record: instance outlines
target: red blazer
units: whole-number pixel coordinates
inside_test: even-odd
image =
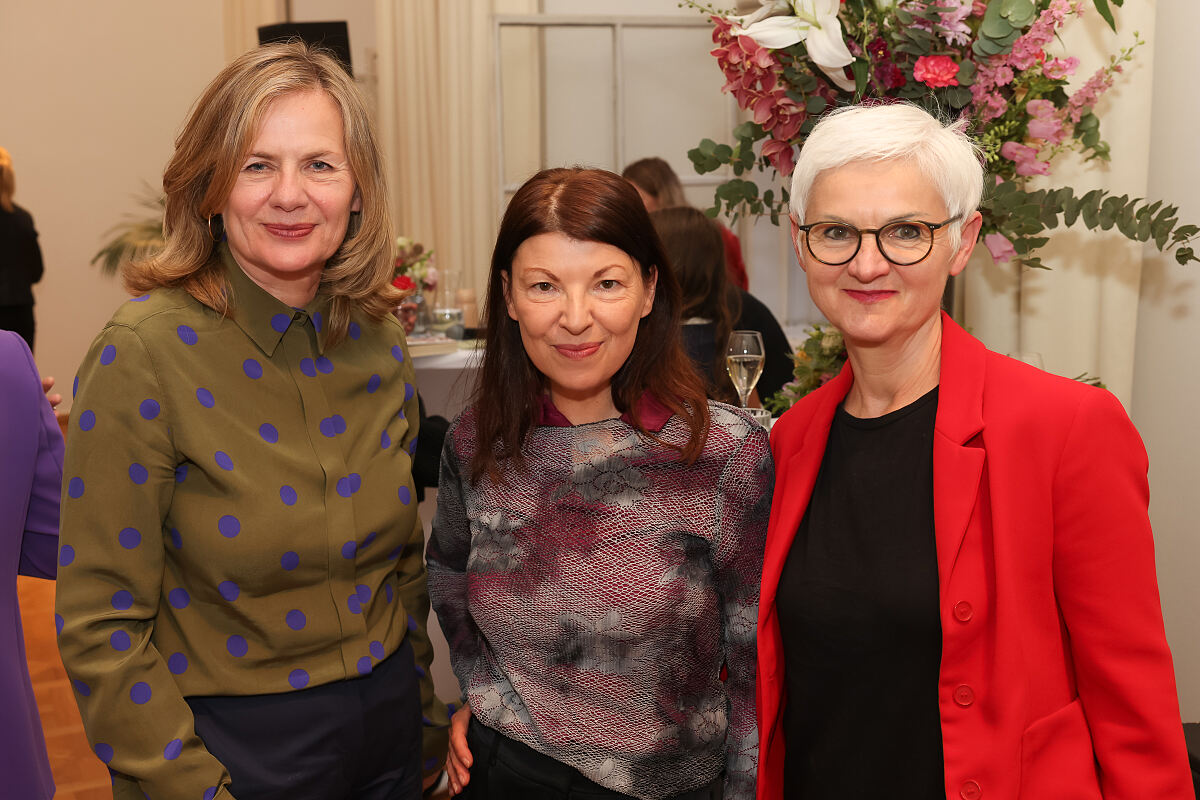
[[[957,800],[1194,800],[1173,671],[1162,622],[1148,515],[1147,459],[1141,440],[1119,402],[1110,393],[1049,374],[991,352],[944,315],[940,384],[933,448],[935,528],[943,650],[939,678],[939,704],[944,749],[946,797]],[[839,376],[781,416],[771,434],[777,476],[766,547],[758,624],[759,800],[781,798],[785,747],[781,723],[785,667],[775,600],[781,572],[817,476],[834,412],[853,382],[849,363]]]

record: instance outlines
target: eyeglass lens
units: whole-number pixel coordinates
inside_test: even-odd
[[[875,235],[881,252],[888,261],[901,266],[914,264],[922,260],[930,253],[933,243],[933,231],[927,224],[917,221],[897,221],[882,227]],[[812,255],[822,262],[832,265],[838,265],[849,262],[854,257],[861,246],[862,231],[845,223],[825,222],[813,225],[807,232],[807,244]]]

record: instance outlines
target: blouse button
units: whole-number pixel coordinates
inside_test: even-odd
[[[960,789],[960,795],[963,800],[979,800],[982,795],[982,790],[978,783],[974,781],[966,781]]]
[[[973,607],[968,601],[961,601],[953,607],[953,614],[957,620],[964,623],[969,621],[973,616]]]
[[[975,698],[973,690],[968,685],[960,685],[953,691],[953,698],[956,703],[963,707],[967,707],[973,704]]]

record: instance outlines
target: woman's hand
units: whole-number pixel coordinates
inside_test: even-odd
[[[467,742],[466,734],[471,715],[470,705],[465,705],[451,716],[449,743],[449,749],[446,767],[449,778],[451,797],[461,793],[469,782],[470,778],[469,770],[473,760]]]
[[[50,391],[55,384],[55,378],[48,376],[42,377],[42,384],[43,390],[51,406],[55,411],[57,417],[57,406],[62,403],[63,398],[61,394],[57,393],[51,394]]]

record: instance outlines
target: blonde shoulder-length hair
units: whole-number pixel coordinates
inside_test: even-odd
[[[222,314],[230,312],[228,287],[217,253],[217,221],[210,219],[224,208],[243,161],[253,145],[261,123],[272,103],[283,95],[316,89],[326,92],[339,108],[344,128],[345,146],[362,211],[352,215],[344,241],[325,266],[319,286],[332,300],[325,336],[329,346],[344,339],[354,308],[380,320],[398,303],[402,295],[390,283],[393,273],[392,230],[382,161],[364,98],[342,66],[328,52],[295,40],[250,50],[225,67],[207,87],[193,107],[175,143],[175,151],[163,174],[165,195],[164,247],[152,256],[128,265],[122,275],[127,289],[137,295],[158,287],[182,287],[200,302]]]

